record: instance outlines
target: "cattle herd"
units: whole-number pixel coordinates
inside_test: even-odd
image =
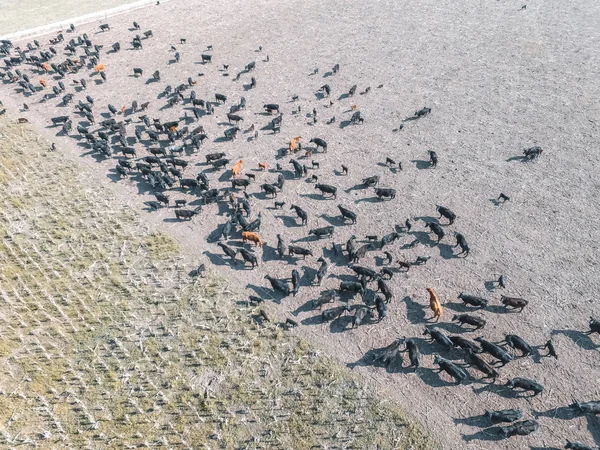
[[[91,80],[110,91],[110,72],[102,63],[106,55],[124,50],[144,52],[154,34],[134,21],[129,42],[116,42],[108,49],[94,43],[94,37],[77,33],[74,27],[43,44],[36,40],[17,47],[7,40],[0,45],[5,67],[0,71],[1,81],[23,96],[23,113],[30,109],[25,102],[56,103],[69,112],[52,118],[48,126],[56,127],[59,134],[73,138],[96,157],[114,161],[115,176],[122,178],[135,177],[147,185],[154,198],[145,203],[153,212],[174,206],[172,213],[179,222],[197,220],[210,203],[219,203],[228,219],[220,225],[218,238],[212,243],[227,264],[252,270],[262,263],[261,253],[264,242],[260,234],[263,215],[278,211],[292,211],[298,226],[307,226],[306,241],[327,242],[318,252],[307,246],[287,242],[285,235],[277,234],[276,255],[282,259],[301,259],[314,264],[314,277],[308,284],[317,287],[333,271],[332,258],[345,258],[348,264],[334,266],[347,274],[337,289],[323,291],[309,303],[313,310],[319,310],[323,323],[349,316],[348,325],[353,328],[385,321],[394,295],[390,286],[399,275],[427,264],[429,257],[420,255],[414,261],[394,260],[389,246],[397,245],[402,236],[410,236],[413,227],[425,228],[436,244],[449,238],[455,240],[455,257],[468,258],[471,250],[466,236],[459,231],[449,232],[461,219],[445,205],[430,205],[439,215],[439,220],[398,219],[395,228],[385,235],[352,236],[344,243],[336,242],[336,225],[308,229],[310,201],[301,206],[278,200],[278,194],[294,189],[291,184],[300,180],[315,184],[312,200],[331,199],[331,211],[340,217],[339,223],[349,227],[364,219],[351,206],[337,202],[338,190],[344,187],[319,182],[320,162],[312,158],[328,158],[336,152],[325,136],[291,137],[286,147],[276,150],[272,161],[265,160],[244,174],[244,161],[229,158],[226,151],[207,152],[203,149],[207,141],[224,143],[247,136],[248,141],[259,139],[260,134],[279,134],[288,109],[293,114],[302,114],[297,95],[276,104],[269,98],[262,105],[264,126],[252,124],[244,128],[247,103],[242,91],[232,102],[232,92],[199,93],[199,78],[188,77],[175,86],[165,84],[158,98],[131,99],[129,104],[100,105],[86,91]],[[512,331],[502,342],[491,342],[482,336],[472,340],[448,334],[434,323],[445,317],[444,307],[433,288],[425,288],[422,296],[428,298],[432,316],[423,332],[438,349],[433,363],[457,384],[480,378],[495,383],[503,367],[518,358],[528,358],[543,348],[544,356],[560,358],[552,340],[540,338],[544,345],[530,344]],[[423,363],[417,337],[403,337],[376,351],[372,364],[387,367],[403,363],[403,352],[407,353],[409,366],[417,372]],[[490,424],[507,424],[493,428],[502,437],[531,434],[539,428],[537,420],[526,419],[519,408],[485,412]],[[474,312],[487,309],[491,300],[466,293],[456,293],[469,311],[451,317],[462,327],[483,331],[488,321]],[[263,276],[276,299],[299,295],[303,284],[307,283],[295,268],[289,278]],[[373,202],[396,202],[396,189],[380,185],[380,176],[365,174],[358,188],[373,193]],[[330,72],[331,81],[317,89],[317,100],[330,103],[331,85],[351,97],[369,94],[370,87],[357,94],[356,84],[345,89],[335,85],[335,75],[344,68],[335,63]],[[524,397],[542,395],[546,387],[535,380],[517,377],[507,381],[504,386]],[[227,125],[221,136],[209,136],[203,125],[214,118],[217,108],[227,108]],[[251,60],[233,79],[249,78],[244,90],[255,89],[261,66]],[[501,295],[500,304],[518,314],[534,304],[526,299]],[[131,77],[141,78],[148,74],[147,83],[161,83],[161,71],[150,67],[129,67]],[[216,66],[215,50],[210,45],[197,52],[196,59],[204,71]],[[576,414],[600,414],[600,401],[574,402],[570,407]],[[370,122],[354,106],[349,109],[345,126],[368,127]],[[164,121],[150,117],[147,109],[151,103],[160,103],[173,119]],[[416,120],[426,120],[432,109],[424,106],[404,120],[398,130]],[[522,160],[531,162],[543,154],[541,146],[524,149]],[[188,156],[203,153],[203,170],[194,174]],[[392,172],[403,171],[402,162],[389,157],[380,162]],[[427,155],[430,171],[445,162],[433,150]],[[352,175],[351,164],[339,161],[339,181]],[[319,119],[316,107],[306,115],[313,122],[335,123],[337,118]],[[170,53],[175,71],[182,55],[173,44]],[[591,317],[588,332],[600,334],[600,322]],[[256,184],[257,173],[272,174],[273,181]],[[493,289],[510,289],[502,275],[498,278]],[[568,441],[564,448],[592,449],[582,443]],[[265,301],[265,296],[249,295],[249,303],[255,305]],[[369,262],[377,254],[384,263],[376,270]],[[497,202],[498,206],[511,199],[501,192]],[[101,24],[98,31],[111,34],[109,24]],[[413,249],[421,243],[416,239],[404,247]],[[285,326],[298,326],[298,322],[288,317]],[[225,171],[231,171],[231,178],[215,178]],[[206,265],[201,265],[194,275],[201,275]],[[183,37],[176,46],[189,45]],[[228,64],[218,68],[228,75]],[[261,310],[264,321],[270,317]],[[261,62],[268,64],[268,55]]]

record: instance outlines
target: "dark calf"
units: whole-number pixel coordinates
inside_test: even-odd
[[[285,204],[287,203],[283,202],[275,201],[274,204],[275,209],[282,209]]]
[[[432,341],[436,341],[447,349],[451,349],[454,345],[448,336],[437,328],[425,328],[423,335],[430,335]]]
[[[432,233],[433,232],[437,237],[437,242],[439,243],[441,239],[443,239],[445,235],[444,231],[440,225],[434,222],[428,222],[430,223],[426,223],[426,227],[429,227]]]
[[[324,258],[321,257],[316,261],[321,262],[321,265],[317,271],[315,278],[316,278],[316,283],[321,286],[321,283],[328,270],[328,264]]]
[[[498,423],[509,423],[520,419],[524,416],[521,411],[516,409],[504,409],[506,410],[492,411],[486,411],[485,416],[490,419],[491,422],[495,424]]]
[[[351,224],[356,224],[357,214],[344,207],[340,204],[338,204],[338,208],[343,217],[344,220],[348,219],[351,220]]]
[[[335,200],[336,196],[337,198],[337,188],[333,186],[324,184],[317,183],[314,188],[320,190],[323,195],[327,194],[331,194]]]
[[[354,315],[352,319],[352,328],[355,328],[359,326],[364,322],[362,321],[368,320],[371,318],[373,313],[371,309],[365,306],[362,306],[357,308]]]
[[[379,182],[379,176],[373,176],[365,178],[362,180],[362,184],[368,186],[376,186]]]
[[[497,359],[501,361],[502,365],[503,366],[514,359],[512,355],[507,352],[501,347],[486,340],[482,337],[475,338],[475,341],[479,342],[483,350],[491,355]]]
[[[290,290],[289,285],[287,281],[282,279],[277,279],[272,277],[268,275],[265,275],[265,279],[269,280],[270,283],[274,291],[278,292],[284,296],[288,296],[290,294]]]
[[[310,249],[302,248],[304,247],[290,245],[289,247],[288,245],[288,252],[290,256],[297,255],[302,255],[304,260],[307,256],[313,256],[313,255]]]
[[[463,324],[468,324],[473,326],[477,329],[483,328],[487,322],[485,320],[479,317],[474,316],[467,314],[461,314],[459,315],[454,315],[452,321],[458,321],[462,328]]]
[[[330,321],[336,319],[349,310],[348,306],[344,305],[339,307],[333,308],[329,310],[323,311],[322,316],[322,320],[325,321]]]
[[[322,148],[324,153],[327,153],[328,145],[326,141],[320,138],[313,138],[308,142],[313,143],[317,146],[317,149]]]
[[[399,357],[401,363],[401,355],[399,349],[404,340],[405,339],[401,338],[396,340],[385,348],[381,352],[374,360],[375,363],[383,365],[384,367],[388,367],[391,363]]]
[[[239,254],[241,254],[244,261],[251,264],[251,266],[252,270],[255,266],[258,266],[257,257],[246,249],[241,248],[237,250]]]
[[[526,392],[531,390],[532,396],[536,396],[544,391],[544,386],[530,379],[522,378],[517,377],[510,380],[506,383],[506,387],[513,389],[517,388],[521,389]]]
[[[444,371],[453,378],[456,382],[458,385],[468,377],[467,373],[464,370],[454,363],[444,358],[437,354],[434,354],[434,363],[439,364],[439,371]]]
[[[476,368],[480,371],[486,375],[486,378],[493,378],[494,380],[501,375],[490,365],[478,356],[471,350],[467,348],[466,353],[466,358],[467,363]]]
[[[519,309],[521,313],[528,304],[528,301],[524,299],[501,296],[501,301],[507,308],[510,307],[514,309]]]
[[[449,225],[453,224],[456,218],[456,214],[454,213],[449,209],[445,207],[438,205],[436,207],[437,210],[440,214],[440,218],[443,217],[447,218],[449,221]]]
[[[483,308],[487,307],[488,303],[488,300],[483,298],[470,295],[462,293],[460,293],[458,297],[460,299],[467,305],[475,306],[479,308]]]
[[[334,232],[334,227],[332,226],[329,226],[320,228],[314,229],[309,230],[309,235],[314,235],[318,237],[319,239],[323,237],[332,236]]]
[[[527,435],[532,433],[536,431],[539,427],[538,421],[533,420],[524,420],[526,421],[517,422],[510,426],[500,428],[502,433],[504,437],[508,438],[517,435]]]
[[[505,341],[511,348],[519,350],[522,352],[522,356],[526,356],[530,355],[533,351],[530,345],[519,336],[512,334],[508,334],[510,335],[506,335]]]
[[[409,354],[409,359],[412,367],[416,369],[420,366],[421,354],[419,349],[416,343],[413,339],[408,339],[406,342],[406,349]]]
[[[461,250],[462,251],[456,255],[466,254],[465,255],[465,257],[469,255],[470,249],[465,237],[460,233],[456,233],[455,235],[457,244],[453,247],[460,246]]]
[[[300,218],[301,220],[301,224],[306,226],[307,222],[307,214],[303,209],[296,205],[291,205],[291,210],[294,209],[299,219]]]
[[[542,148],[538,146],[536,146],[527,149],[523,151],[524,157],[527,160],[532,160],[539,157],[543,152]]]
[[[180,220],[185,219],[191,220],[195,215],[199,214],[200,211],[197,209],[193,210],[179,209],[180,210],[175,210],[175,212],[176,218]]]
[[[375,193],[380,200],[381,200],[385,198],[391,199],[390,200],[395,198],[396,194],[396,190],[391,188],[375,188]]]

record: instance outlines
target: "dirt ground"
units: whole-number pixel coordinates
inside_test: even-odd
[[[598,337],[586,334],[588,317],[600,315],[593,295],[598,289],[598,152],[598,56],[599,4],[587,1],[534,4],[465,1],[459,5],[445,0],[403,4],[395,2],[265,2],[196,5],[184,0],[113,18],[110,32],[95,33],[97,23],[86,27],[93,40],[105,45],[101,61],[106,67],[107,82],[87,70],[67,79],[88,78],[88,90],[80,93],[70,82],[66,91],[75,93],[75,104],[89,94],[95,99],[96,123],[110,103],[117,107],[150,101],[148,116],[166,121],[193,115],[188,103],[168,107],[161,93],[168,83],[174,87],[193,77],[198,98],[213,100],[216,91],[228,96],[226,104],[200,120],[210,138],[197,153],[187,155],[189,178],[206,169],[212,187],[229,188],[230,171],[215,172],[204,164],[204,154],[223,151],[232,162],[243,158],[245,171],[257,177],[248,189],[254,217],[261,212],[263,241],[259,269],[244,271],[241,264],[231,266],[216,243],[219,228],[227,221],[227,204],[209,205],[191,222],[176,221],[172,207],[146,213],[147,222],[176,236],[193,259],[207,263],[209,270],[226,277],[239,292],[274,299],[267,306],[272,315],[301,322],[295,332],[361,375],[379,396],[410,411],[449,449],[509,448],[561,448],[567,439],[600,444],[600,428],[596,417],[571,417],[562,406],[598,398]],[[350,330],[347,318],[323,324],[307,302],[352,276],[346,258],[330,251],[332,241],[341,246],[351,236],[385,235],[410,217],[414,228],[387,248],[395,260],[412,261],[418,256],[432,256],[427,264],[395,275],[390,283],[394,294],[387,319]],[[471,369],[472,380],[457,387],[434,371],[433,352],[460,362],[462,355],[425,342],[422,332],[430,317],[426,287],[433,287],[446,306],[439,328],[471,338],[481,335],[495,342],[514,332],[536,347],[552,338],[560,359],[541,357],[546,351],[508,363],[495,384],[487,384]],[[114,171],[115,161],[94,157],[82,139],[64,137],[49,125],[49,117],[74,113],[56,98],[40,104],[41,93],[26,99],[6,82],[1,88],[3,102],[15,108],[26,101],[31,111],[23,114],[69,158],[77,156],[91,184],[100,181],[141,210],[152,197],[149,185],[136,176],[120,181]],[[303,164],[318,161],[321,167],[307,173],[338,187],[338,200],[323,199],[307,176],[293,181],[289,157],[279,156],[293,136],[301,136],[305,148],[312,137],[321,137],[329,143],[327,154],[316,153]],[[406,368],[388,371],[373,366],[368,356],[402,336],[416,338],[424,355],[423,367],[416,372]],[[529,436],[500,441],[480,415],[486,410],[517,408],[540,422],[540,429]],[[465,311],[456,298],[461,291],[490,298],[490,307],[477,313],[488,321],[481,332],[469,332],[450,322],[454,313]],[[243,132],[234,143],[222,139],[228,109],[243,95],[247,100],[242,129],[254,124],[259,131],[258,140]],[[423,221],[436,219],[435,204],[447,205],[459,217],[438,246],[428,235]],[[297,296],[278,300],[263,278],[266,273],[284,279],[295,268],[301,272],[302,286]],[[545,385],[545,392],[534,398],[519,398],[499,385],[516,376],[532,378]],[[277,200],[287,202],[283,210],[273,209],[273,202],[260,193],[259,184],[276,181],[275,163],[282,164],[287,181]],[[315,257],[280,260],[275,253],[276,235],[311,248]],[[380,175],[380,186],[396,188],[398,196],[390,202],[375,201],[373,190],[360,187],[362,177]],[[260,109],[264,103],[279,103],[284,116],[280,135],[262,129],[272,120]],[[130,50],[132,20],[154,33],[141,51]],[[500,304],[500,295],[528,298],[531,304],[521,313],[508,313]],[[321,287],[309,286],[322,253],[331,263],[329,275]],[[468,258],[455,257],[453,232],[464,233],[472,249]],[[336,225],[333,240],[308,239],[308,229],[329,225]],[[338,202],[359,213],[357,225],[343,224],[336,206]],[[296,203],[309,212],[308,227],[300,227],[288,205]],[[545,149],[539,160],[523,163],[522,149],[536,145]],[[402,120],[424,106],[432,107],[432,114],[398,128]],[[373,250],[360,264],[379,268],[384,253]],[[174,188],[170,198],[185,198],[194,206],[203,204],[195,195]],[[364,125],[346,125],[355,104],[365,118]],[[387,156],[402,162],[403,170],[395,173],[383,164]],[[427,167],[429,149],[440,155],[437,169]],[[232,80],[250,61],[256,61],[256,71]],[[199,58],[212,44],[213,63],[202,65]],[[326,82],[332,89],[330,100],[314,94]],[[490,282],[503,273],[507,288],[499,289]],[[354,83],[364,95],[342,98]],[[118,40],[124,50],[113,55],[104,52]],[[500,206],[493,202],[502,191],[512,200]],[[161,82],[149,82],[151,72],[160,69]],[[258,87],[246,91],[250,76],[256,77]],[[132,77],[133,67],[144,68],[144,77]],[[171,44],[181,53],[181,62],[175,64]],[[269,163],[270,171],[257,171],[258,162]],[[349,167],[348,177],[339,173],[342,162]],[[139,113],[127,130],[132,137]],[[317,123],[313,125],[312,108],[317,109]],[[337,62],[339,74],[328,73]],[[237,233],[231,244],[242,245]],[[138,157],[146,155],[137,143]],[[334,115],[336,123],[324,123]]]

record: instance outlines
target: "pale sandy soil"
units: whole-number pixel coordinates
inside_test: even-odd
[[[523,3],[487,1],[361,2],[269,1],[195,4],[183,1],[114,18],[111,32],[94,34],[96,23],[86,27],[93,39],[106,47],[119,40],[123,51],[103,56],[108,82],[94,84],[86,71],[69,79],[89,78],[90,89],[75,94],[75,103],[90,93],[96,101],[96,122],[109,102],[118,107],[150,101],[149,117],[173,120],[191,114],[188,103],[169,108],[159,95],[167,84],[178,85],[193,77],[198,98],[213,99],[215,91],[229,96],[226,105],[200,120],[210,138],[200,152],[186,157],[191,163],[185,174],[191,178],[206,167],[203,154],[222,150],[233,160],[244,159],[246,172],[255,173],[257,180],[248,190],[254,215],[263,213],[261,235],[266,242],[258,270],[231,268],[214,242],[214,231],[227,220],[225,204],[207,206],[191,223],[175,221],[172,208],[146,215],[149,222],[174,234],[186,246],[192,258],[205,262],[242,292],[270,296],[264,274],[287,278],[294,267],[302,273],[304,283],[298,295],[268,304],[274,317],[293,317],[302,324],[295,332],[309,337],[315,345],[365,377],[379,395],[408,409],[451,449],[509,448],[561,448],[568,439],[600,444],[600,427],[595,417],[569,417],[561,408],[574,400],[598,400],[599,337],[584,335],[589,315],[600,315],[595,296],[599,286],[598,253],[598,126],[600,5],[590,1],[532,3],[519,12]],[[433,256],[427,265],[396,275],[390,283],[395,294],[387,320],[344,332],[346,321],[323,324],[303,305],[350,274],[346,260],[321,249],[332,242],[307,240],[307,228],[297,226],[289,207],[279,212],[259,192],[259,183],[275,181],[277,173],[254,171],[260,161],[290,169],[289,158],[276,159],[292,136],[323,137],[329,144],[329,153],[312,155],[320,164],[319,181],[338,186],[338,200],[322,200],[308,180],[289,180],[278,200],[298,204],[309,212],[309,228],[336,224],[334,241],[342,245],[350,235],[385,234],[409,217],[415,218],[413,231],[388,248],[396,259],[411,260],[420,255]],[[560,358],[518,358],[500,370],[502,375],[494,386],[480,382],[475,370],[469,383],[456,387],[433,371],[433,352],[461,361],[460,352],[446,352],[421,340],[429,316],[425,287],[433,287],[447,306],[439,327],[453,334],[462,331],[450,322],[454,313],[465,310],[455,300],[460,291],[489,297],[491,307],[477,313],[489,321],[483,331],[464,335],[501,341],[507,333],[517,333],[533,345],[542,345],[552,336]],[[153,199],[148,185],[136,177],[117,182],[113,160],[94,160],[81,140],[53,137],[66,155],[81,155],[81,166],[91,179],[108,174],[113,187],[134,205]],[[364,354],[401,336],[418,337],[424,356],[423,368],[416,373],[404,368],[392,374],[365,363]],[[254,122],[259,130],[271,119],[260,114],[262,103],[279,103],[285,115],[280,135],[261,130],[256,142],[243,135],[234,142],[220,142],[228,108],[243,95],[247,98],[244,129]],[[498,442],[477,417],[487,409],[518,408],[541,424],[539,432]],[[50,117],[74,113],[55,99],[38,105],[41,94],[25,99],[6,83],[1,89],[6,103],[14,107],[26,100],[32,110],[26,116],[50,138],[60,130],[48,127]],[[459,217],[440,245],[433,245],[420,218],[436,217],[435,204],[449,206]],[[533,399],[517,398],[498,386],[518,375],[544,383],[546,391]],[[315,258],[279,261],[274,250],[277,234],[312,248]],[[393,202],[372,202],[372,190],[351,189],[365,176],[381,175],[381,185],[398,189]],[[330,276],[321,288],[307,286],[322,252],[331,262]],[[132,20],[155,32],[140,51],[130,50]],[[500,294],[527,298],[531,303],[522,314],[508,313],[500,306]],[[453,258],[453,231],[464,233],[473,250],[467,258]],[[235,82],[231,78],[250,61],[257,61],[257,89],[245,91],[250,74]],[[340,225],[337,202],[360,213],[357,226]],[[524,148],[540,144],[545,152],[536,162],[524,163],[518,158]],[[355,103],[365,117],[365,125],[340,127]],[[394,132],[402,119],[426,105],[433,113]],[[214,187],[228,188],[230,173],[206,171]],[[403,163],[404,171],[395,174],[380,164],[389,156]],[[436,150],[441,161],[436,169],[424,168],[428,150]],[[325,82],[331,86],[334,105],[314,94]],[[370,94],[337,100],[355,83],[359,92],[370,86]],[[213,64],[198,64],[207,45],[214,45]],[[381,262],[382,252],[374,252],[360,264],[374,267]],[[503,292],[489,284],[502,273],[508,282]],[[512,200],[499,208],[492,201],[503,191]],[[170,63],[172,43],[182,55],[181,63]],[[351,168],[348,178],[336,175],[343,161]],[[161,70],[161,83],[146,82],[155,69]],[[170,196],[200,203],[193,195],[174,192]],[[324,74],[338,62],[341,73],[324,78]],[[132,67],[144,68],[144,78],[132,78]],[[319,123],[305,116],[315,107]],[[223,77],[222,64],[229,64],[230,77]],[[403,248],[416,238],[420,243],[414,249]],[[323,123],[335,114],[335,125]],[[302,114],[291,114],[301,104]],[[288,102],[297,93],[300,102]],[[138,156],[146,155],[138,143]],[[308,76],[318,66],[319,75]]]

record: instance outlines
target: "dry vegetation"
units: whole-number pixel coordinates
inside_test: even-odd
[[[31,132],[4,119],[0,123],[2,150],[0,158],[0,294],[2,298],[0,333],[0,446],[25,446],[49,448],[313,448],[395,448],[428,449],[434,446],[418,425],[414,425],[392,406],[379,403],[364,386],[326,358],[317,355],[305,341],[290,338],[279,324],[259,321],[258,310],[236,300],[219,279],[194,280],[187,275],[191,268],[180,255],[175,241],[167,235],[150,233],[137,214],[95,187],[78,182],[77,167],[66,162]]]

